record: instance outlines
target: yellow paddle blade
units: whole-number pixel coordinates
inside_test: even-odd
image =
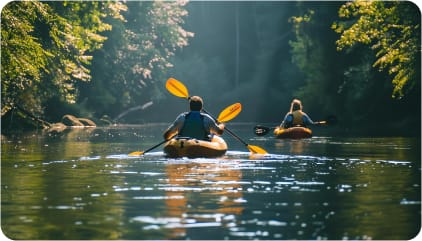
[[[247,145],[247,147],[252,153],[257,154],[267,154],[267,151],[266,151],[262,148],[258,146],[251,145]]]
[[[132,152],[127,155],[129,156],[139,156],[143,154],[145,152],[143,151],[134,151],[136,152]]]
[[[166,83],[166,88],[169,92],[178,97],[185,98],[189,98],[189,94],[188,90],[184,84],[177,80],[173,78],[169,78]]]
[[[219,115],[217,119],[218,122],[227,122],[233,119],[241,112],[242,108],[241,104],[240,103],[236,103],[232,105],[231,105],[223,110]]]

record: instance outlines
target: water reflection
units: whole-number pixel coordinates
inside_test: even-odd
[[[241,170],[231,168],[238,162],[234,161],[206,159],[195,159],[193,160],[169,160],[165,168],[167,178],[162,180],[159,189],[165,191],[165,197],[155,197],[155,198],[164,200],[166,205],[164,213],[158,217],[144,216],[139,216],[132,218],[132,221],[143,223],[143,229],[167,229],[165,239],[175,239],[189,236],[188,232],[193,232],[192,228],[205,228],[235,226],[234,220],[236,216],[241,214],[244,208],[243,204],[241,180],[242,176]],[[144,198],[152,198],[145,196]]]
[[[250,156],[242,145],[238,150],[229,150],[225,157],[218,159],[166,159],[160,149],[138,158],[128,157],[127,153],[135,150],[148,148],[161,138],[160,133],[155,133],[148,127],[137,129],[115,129],[77,130],[59,135],[44,135],[32,134],[2,139],[1,166],[2,230],[13,239],[196,239],[383,239],[410,239],[419,231],[421,210],[420,155],[420,141],[408,138],[344,138],[320,137],[293,141],[262,138],[258,140],[271,154],[262,156]],[[228,139],[229,147],[237,146]]]
[[[307,149],[309,145],[309,140],[304,139],[294,140],[282,140],[278,139],[276,140],[275,141],[275,145],[276,149],[283,150],[288,150],[288,153],[293,154],[303,154]]]
[[[85,128],[81,129],[77,128],[73,128],[75,129],[72,129],[65,135],[62,137],[66,140],[62,143],[64,144],[63,148],[64,154],[67,157],[71,157],[78,158],[82,156],[88,156],[92,155],[92,146],[90,140],[90,138],[95,131],[95,128]]]

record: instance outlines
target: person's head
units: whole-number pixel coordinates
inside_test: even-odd
[[[197,96],[193,96],[189,98],[189,103],[191,112],[192,111],[201,111],[203,107],[203,101],[201,97]]]
[[[302,110],[302,105],[301,101],[297,99],[293,99],[293,101],[291,103],[290,112],[296,111],[298,110]]]

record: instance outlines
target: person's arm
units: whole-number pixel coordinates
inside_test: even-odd
[[[222,123],[217,124],[214,120],[213,118],[206,114],[204,114],[204,125],[207,130],[211,133],[213,134],[222,135],[224,131],[225,125]]]
[[[290,112],[286,114],[281,124],[280,123],[280,127],[285,128],[287,128],[290,122],[291,123],[293,121],[293,117],[290,113]]]
[[[303,114],[302,118],[305,125],[315,125],[319,123],[314,122],[307,114],[303,112]]]
[[[180,114],[176,119],[167,129],[164,133],[163,136],[165,140],[169,140],[170,139],[174,136],[178,134],[183,125],[185,117],[185,116],[184,112],[183,114]]]

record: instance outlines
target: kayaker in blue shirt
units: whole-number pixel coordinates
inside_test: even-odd
[[[298,126],[307,127],[305,126],[313,124],[311,125],[317,124],[316,122],[312,121],[312,120],[306,113],[302,111],[302,105],[301,101],[297,99],[293,99],[291,103],[290,111],[286,114],[281,124],[280,123],[280,127],[287,128]]]
[[[201,140],[206,140],[210,141],[213,134],[219,135],[223,134],[224,124],[217,124],[213,118],[207,114],[202,112],[201,111],[203,107],[203,101],[201,97],[197,96],[192,96],[189,100],[190,112],[186,112],[179,115],[176,119],[168,128],[163,135],[166,140],[170,139],[176,135],[180,137],[187,137],[196,139]]]

